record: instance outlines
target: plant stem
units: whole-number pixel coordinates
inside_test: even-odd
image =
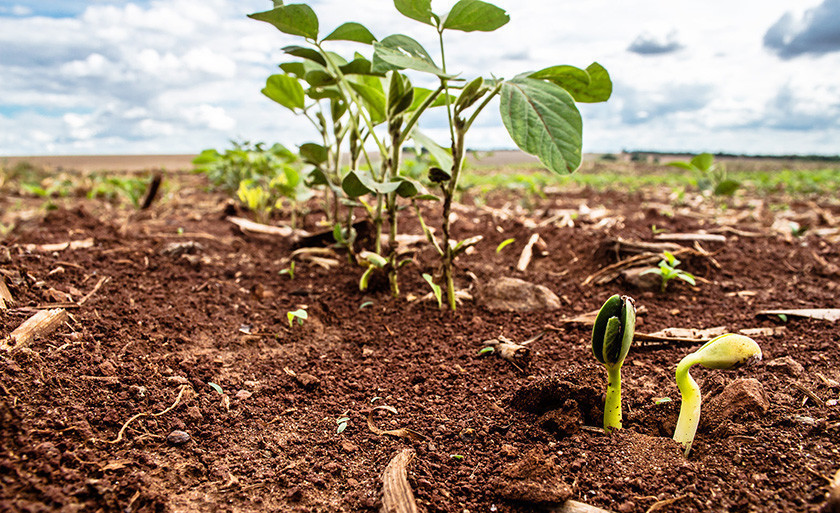
[[[399,297],[399,290],[397,270],[397,237],[398,231],[397,192],[391,192],[387,196],[389,223],[389,244],[390,248],[389,259],[390,266],[388,272],[389,280],[392,296]],[[397,176],[401,158],[400,131],[396,128],[392,133],[391,155],[389,169],[390,169],[389,178],[393,179]]]
[[[608,432],[613,430],[622,428],[621,386],[621,365],[615,365],[613,366],[607,366],[608,378],[604,411],[604,429]]]
[[[676,369],[676,381],[682,396],[680,412],[673,439],[685,446],[685,457],[689,454],[699,423],[701,408],[701,390],[689,373],[689,368],[698,362],[696,356],[692,353],[681,360]]]

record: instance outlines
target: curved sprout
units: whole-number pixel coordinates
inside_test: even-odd
[[[620,369],[630,349],[635,331],[635,307],[633,299],[627,296],[614,295],[607,300],[599,311],[593,327],[592,342],[592,349],[596,359],[606,367],[608,374],[608,381],[604,412],[604,429],[608,431],[621,428],[622,413],[621,408],[621,378]]]
[[[679,416],[673,439],[685,446],[685,457],[689,454],[699,423],[701,408],[701,395],[700,388],[689,373],[689,369],[696,364],[713,369],[732,369],[754,360],[760,360],[762,356],[761,349],[755,341],[748,337],[735,334],[724,334],[710,340],[694,352],[684,357],[678,365],[676,372],[676,381],[682,396],[682,402]]]

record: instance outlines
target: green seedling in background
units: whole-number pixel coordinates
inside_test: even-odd
[[[297,320],[298,325],[302,326],[304,322],[308,317],[308,312],[304,309],[297,309],[299,310],[291,311],[287,312],[287,318],[289,322],[290,327],[292,327],[295,320]]]
[[[698,174],[698,187],[704,191],[709,190],[716,196],[732,196],[740,186],[740,182],[728,178],[728,174],[724,165],[714,161],[714,155],[707,153],[701,153],[692,158],[689,162],[678,161],[670,163],[667,165],[693,171]]]
[[[497,246],[496,251],[497,254],[504,248],[515,241],[515,238],[510,238],[503,241]]]
[[[714,338],[707,342],[696,351],[684,357],[677,366],[676,373],[676,381],[682,396],[682,402],[680,412],[673,439],[684,446],[686,458],[689,454],[699,423],[701,408],[701,390],[689,373],[690,368],[696,364],[712,369],[732,369],[751,361],[760,360],[762,356],[761,349],[755,341],[748,337],[735,334],[725,334]]]
[[[695,278],[692,274],[676,268],[682,263],[673,254],[667,251],[663,251],[663,260],[659,261],[658,268],[652,268],[642,271],[639,275],[650,274],[656,274],[660,276],[661,280],[661,285],[660,290],[664,293],[667,287],[668,282],[674,279],[679,279],[688,283],[693,286],[697,284]]]
[[[432,276],[427,273],[423,273],[422,276],[425,281],[429,284],[436,299],[438,304],[439,309],[443,307],[442,294],[442,290],[440,286],[435,283]]]
[[[281,270],[277,273],[281,275],[286,274],[289,276],[290,280],[294,280],[296,263],[293,259],[289,264],[289,267]]]
[[[604,412],[604,429],[608,432],[622,427],[621,390],[621,375],[620,370],[632,343],[635,330],[636,311],[633,299],[627,296],[614,295],[607,300],[600,310],[596,318],[592,334],[592,350],[597,360],[607,368],[608,380]]]

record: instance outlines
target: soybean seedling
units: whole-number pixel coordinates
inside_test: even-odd
[[[689,369],[696,364],[712,369],[732,369],[753,360],[760,360],[762,356],[761,349],[755,341],[748,337],[736,334],[724,334],[712,339],[707,342],[696,351],[684,357],[678,365],[676,371],[676,381],[682,396],[682,402],[680,412],[673,439],[685,446],[685,456],[688,456],[698,427],[701,410],[701,390],[689,373]]]
[[[308,312],[304,309],[297,309],[299,310],[291,311],[287,312],[287,318],[289,322],[290,327],[293,327],[294,320],[297,320],[298,325],[302,326],[304,322],[308,317]]]
[[[681,262],[671,253],[667,251],[663,251],[664,258],[659,263],[657,268],[652,268],[642,271],[639,275],[650,274],[658,274],[661,279],[660,291],[664,293],[666,289],[668,282],[676,278],[686,282],[693,286],[696,284],[695,278],[692,274],[677,268]]]
[[[605,302],[597,315],[593,329],[592,338],[592,349],[595,356],[601,364],[605,365],[608,375],[608,380],[604,412],[604,430],[609,431],[621,428],[622,415],[621,406],[621,377],[620,370],[632,343],[635,329],[635,320],[636,316],[634,300],[627,296],[614,295]]]

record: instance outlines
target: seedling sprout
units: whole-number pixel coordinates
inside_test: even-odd
[[[621,408],[621,378],[620,369],[631,346],[634,334],[636,313],[633,299],[627,296],[614,295],[605,302],[597,315],[593,329],[592,340],[592,349],[595,356],[607,369],[608,381],[604,411],[604,430],[609,431],[621,428],[622,413]]]
[[[748,337],[736,334],[725,334],[714,338],[707,342],[696,351],[684,357],[678,365],[676,371],[676,381],[682,396],[682,404],[673,439],[685,446],[685,457],[689,454],[699,422],[701,407],[701,395],[700,388],[688,372],[695,363],[711,369],[732,369],[753,360],[760,360],[762,356],[761,349],[755,341]]]

